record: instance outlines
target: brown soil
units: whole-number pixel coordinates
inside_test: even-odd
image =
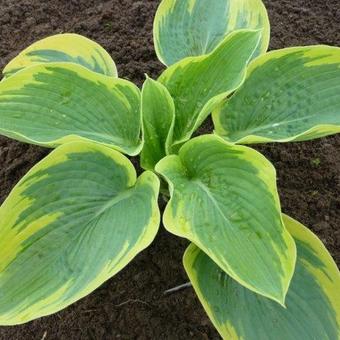
[[[152,246],[141,254],[124,270],[89,296],[58,314],[20,326],[0,328],[0,340],[66,339],[219,339],[191,288],[170,296],[164,296],[162,291],[188,281],[180,261],[187,242],[169,234],[162,229]],[[163,68],[154,55],[152,40],[152,21],[159,0],[44,0],[0,0],[0,69],[21,50],[34,41],[49,35],[62,32],[75,32],[88,36],[103,45],[116,61],[121,77],[128,78],[140,85],[144,78],[144,72],[155,78]],[[278,180],[283,210],[312,228],[325,243],[339,265],[340,261],[340,231],[338,227],[340,203],[340,135],[312,142],[280,145],[267,145],[258,147],[278,168]],[[321,44],[340,45],[340,9],[338,0],[265,0],[272,23],[271,50],[294,45]],[[4,200],[17,181],[38,161],[47,154],[48,150],[0,137],[0,203]],[[207,123],[200,131],[211,131],[211,124]]]

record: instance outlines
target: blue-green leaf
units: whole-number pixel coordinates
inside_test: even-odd
[[[51,36],[35,42],[24,50],[16,57],[7,64],[3,71],[4,76],[8,77],[20,70],[27,67],[43,63],[60,62],[65,62],[78,64],[87,68],[92,71],[109,76],[117,77],[117,71],[115,63],[103,47],[91,40],[81,35],[65,33]]]
[[[128,81],[103,75],[90,71],[82,66],[69,63],[50,63],[32,66],[16,73],[0,83],[0,134],[22,141],[49,147],[54,147],[72,141],[82,139],[89,140],[104,144],[127,154],[135,155],[140,152],[142,145],[140,136],[141,128],[140,91],[134,84]]]
[[[311,339],[320,340],[335,340],[340,338],[340,275],[339,270],[321,241],[311,232],[299,223],[284,215],[285,225],[293,236],[297,246],[297,261],[296,270],[286,298],[286,308],[272,301],[254,293],[240,285],[218,267],[206,254],[193,244],[187,249],[184,258],[184,263],[187,273],[200,300],[211,320],[223,338],[227,340],[233,339],[260,340],[268,339],[283,340]]]
[[[144,143],[141,155],[141,165],[144,169],[153,170],[156,163],[170,152],[175,114],[175,108],[174,103],[169,93],[165,87],[157,81],[147,78],[143,85],[142,94],[142,107],[143,130]]]
[[[239,29],[260,29],[262,33],[261,41],[254,54],[254,57],[266,51],[268,47],[270,31],[270,27],[267,12],[261,0],[162,0],[156,14],[154,24],[154,39],[156,52],[160,61],[167,65],[171,65],[187,57],[204,55],[213,51],[223,40],[229,33]]]
[[[307,46],[290,48],[274,51],[259,57],[250,64],[247,77],[244,83],[231,98],[225,101],[213,114],[216,133],[231,142],[248,144],[253,143],[303,141],[322,137],[340,132],[340,48],[325,46]]]
[[[130,161],[120,153],[99,144],[83,142],[76,142],[63,145],[55,150],[33,168],[15,187],[0,209],[0,325],[10,325],[23,323],[59,311],[88,294],[123,268],[141,251],[151,243],[157,233],[160,217],[157,201],[160,180],[151,172],[144,172],[137,180],[135,171]]]
[[[181,144],[189,139],[194,131],[198,128],[216,106],[222,102],[225,98],[242,84],[244,80],[247,65],[251,57],[259,42],[261,35],[259,31],[240,30],[228,35],[214,51],[209,54],[204,56],[187,58],[166,69],[158,79],[169,91],[175,103],[176,115],[173,136],[174,152],[178,149]]]
[[[275,169],[266,158],[254,150],[243,146],[232,145],[213,135],[196,137],[183,145],[178,155],[172,155],[165,158],[156,165],[156,171],[166,179],[170,187],[171,198],[166,208],[163,218],[164,225],[169,232],[188,239],[197,245],[205,252],[229,275],[246,287],[283,304],[295,266],[296,251],[294,241],[283,225],[279,200],[277,192]]]

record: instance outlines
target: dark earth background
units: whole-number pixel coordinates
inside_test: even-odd
[[[181,262],[183,252],[187,245],[187,241],[175,237],[164,231],[162,227],[153,245],[141,254],[121,272],[89,296],[60,313],[20,326],[0,328],[0,340],[63,339],[220,339],[203,310],[191,288],[165,297],[163,291],[188,281]],[[75,32],[86,36],[100,43],[111,54],[117,65],[120,76],[142,85],[145,73],[155,78],[163,68],[155,56],[152,39],[152,22],[159,0],[136,1],[132,0],[0,0],[0,69],[23,48],[39,39],[60,32]],[[340,135],[308,143],[272,144],[256,147],[273,162],[278,171],[278,181],[283,211],[310,227],[323,241],[334,257],[338,265],[340,264],[340,232],[339,225],[340,193]],[[272,30],[271,50],[296,45],[321,44],[340,45],[340,0],[264,0],[270,15]],[[4,200],[18,180],[36,163],[48,153],[47,149],[26,145],[0,136],[0,203]],[[211,131],[213,126],[209,123],[200,129],[200,133]]]

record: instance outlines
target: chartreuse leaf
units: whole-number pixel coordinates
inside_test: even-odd
[[[4,76],[7,77],[26,67],[42,63],[59,62],[66,62],[79,64],[89,69],[89,70],[109,76],[117,77],[117,71],[115,63],[105,49],[95,42],[82,36],[75,34],[59,34],[37,41],[24,50],[7,65],[3,71]]]
[[[66,63],[51,63],[38,65],[27,68],[19,72],[0,83],[0,134],[22,141],[45,146],[52,147],[81,138],[98,142],[115,148],[125,153],[132,155],[138,154],[141,148],[140,131],[141,127],[140,96],[139,89],[133,84],[125,80],[109,77],[92,72],[79,65]]]
[[[289,48],[271,52],[254,60],[250,65],[247,79],[237,92],[218,109],[213,114],[216,133],[231,142],[246,143],[281,142],[309,140],[340,132],[340,48],[324,46],[312,46]]]
[[[313,233],[296,221],[284,215],[285,225],[293,236],[297,246],[297,266],[286,299],[286,308],[243,287],[220,269],[206,254],[193,244],[189,246],[184,256],[184,266],[196,292],[204,308],[217,329],[224,339],[245,339],[249,340],[268,339],[284,340],[311,339],[334,340],[340,338],[340,300],[339,296],[340,284],[340,275],[336,265],[322,243]]]
[[[201,124],[214,108],[218,104],[228,95],[241,85],[244,80],[246,67],[259,41],[261,34],[259,31],[240,30],[229,35],[223,41],[211,54],[204,56],[187,58],[165,70],[158,80],[166,86],[174,100],[176,111],[176,116],[174,130],[174,144],[178,145],[188,140],[192,134]]]
[[[19,324],[60,310],[91,292],[123,268],[141,251],[148,246],[155,237],[159,224],[159,210],[157,204],[159,180],[152,172],[144,172],[137,180],[135,171],[129,160],[118,152],[98,144],[85,142],[74,142],[59,147],[37,165],[19,182],[0,209],[0,325]]]
[[[171,144],[173,127],[175,116],[175,108],[173,100],[165,87],[157,81],[147,78],[142,89],[142,102],[141,106],[142,110],[143,125],[144,145],[141,154],[141,165],[144,169],[153,170],[157,162],[169,153],[169,148]]]
[[[276,178],[275,169],[267,159],[255,150],[242,146],[236,146],[225,142],[217,136],[207,135],[192,139],[181,148],[178,155],[172,155],[165,158],[156,165],[156,171],[165,177],[170,187],[171,198],[164,213],[163,222],[167,230],[176,235],[187,238],[198,246],[217,263],[219,267],[244,286],[260,294],[268,297],[283,304],[290,281],[294,271],[296,252],[294,241],[284,226],[281,218],[280,205],[275,182]]]
[[[214,0],[213,4],[207,0],[163,0],[159,6],[154,21],[154,39],[156,52],[159,60],[167,65],[171,65],[186,57],[203,55],[211,52],[225,37],[229,33],[239,29],[261,29],[263,33],[260,43],[256,50],[255,55],[265,52],[268,47],[270,31],[270,27],[267,12],[261,0]]]

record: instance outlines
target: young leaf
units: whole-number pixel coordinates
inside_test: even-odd
[[[169,184],[171,196],[163,217],[163,222],[167,230],[176,235],[187,238],[198,246],[205,252],[229,275],[246,287],[283,304],[294,269],[296,251],[294,242],[282,223],[279,199],[277,194],[275,169],[266,158],[254,150],[243,146],[237,146],[226,143],[219,137],[208,135],[195,138],[188,142],[180,149],[179,154],[166,157],[156,165],[156,171],[163,175]]]
[[[301,141],[313,139],[340,132],[340,48],[323,46],[289,48],[271,52],[254,60],[250,65],[246,81],[229,100],[217,110],[213,114],[216,133],[229,141],[246,144],[251,143]]]
[[[336,265],[322,243],[313,233],[296,221],[284,215],[284,223],[295,239],[297,247],[297,266],[286,299],[286,308],[252,292],[243,287],[222,271],[206,254],[193,244],[189,246],[184,256],[184,265],[188,275],[201,302],[214,325],[224,339],[245,339],[249,340],[268,339],[282,340],[315,339],[331,340],[340,338],[340,301],[339,297],[340,283],[340,275]]]
[[[18,324],[59,311],[88,294],[123,268],[141,251],[149,245],[156,235],[159,224],[159,210],[157,204],[159,180],[152,172],[145,172],[137,180],[135,171],[129,160],[118,152],[98,144],[85,142],[77,142],[64,145],[55,150],[36,166],[19,182],[0,209],[0,325]]]
[[[159,60],[166,65],[171,65],[181,60],[186,57],[203,55],[212,52],[217,45],[230,33],[238,29],[261,29],[263,33],[261,41],[254,55],[256,56],[266,51],[268,47],[270,31],[270,27],[267,12],[261,0],[214,0],[212,5],[211,1],[203,0],[163,0],[159,6],[154,21],[154,35],[155,49]]]
[[[140,133],[141,125],[140,100],[140,92],[135,85],[125,80],[109,77],[90,71],[79,65],[67,63],[52,63],[33,66],[19,72],[0,83],[0,134],[22,141],[49,147],[55,147],[61,144],[81,138],[98,142],[117,149],[131,155],[139,154],[141,147]]]
[[[185,59],[165,70],[158,80],[166,86],[175,102],[176,114],[173,139],[178,148],[180,144],[188,140],[192,134],[201,124],[215,107],[219,103],[244,82],[246,66],[259,42],[261,34],[259,31],[254,31],[240,30],[227,36],[219,46],[209,55],[198,57],[193,57]]]
[[[29,66],[43,63],[58,62],[64,62],[75,63],[83,66],[92,71],[100,73],[109,76],[117,77],[117,71],[115,63],[105,49],[95,42],[82,36],[75,34],[59,34],[37,41],[25,49],[6,66],[3,71],[4,76],[8,77],[20,70]]]
[[[149,78],[147,78],[143,86],[142,93],[142,102],[141,107],[142,111],[143,125],[144,145],[141,154],[141,165],[144,169],[153,170],[157,162],[169,153],[169,149],[171,144],[174,120],[175,116],[175,108],[173,100],[165,87],[160,83]]]

